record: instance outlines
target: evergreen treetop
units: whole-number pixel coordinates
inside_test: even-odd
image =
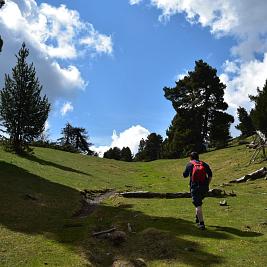
[[[250,96],[251,102],[252,100],[255,104],[255,106],[251,111],[251,115],[253,122],[254,125],[257,130],[259,130],[266,135],[267,135],[267,79],[266,82],[262,90],[261,91],[258,87],[257,89],[257,93],[259,93],[255,96]]]

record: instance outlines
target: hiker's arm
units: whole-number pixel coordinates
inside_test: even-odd
[[[212,175],[213,175],[211,170],[208,164],[206,164],[206,172],[208,177],[209,183],[210,184],[212,179]]]
[[[188,164],[187,165],[183,173],[183,177],[186,178],[190,175],[191,168],[191,164],[190,163]]]

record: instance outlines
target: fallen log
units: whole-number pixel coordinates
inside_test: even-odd
[[[168,199],[181,198],[191,198],[191,196],[190,192],[186,192],[168,193],[163,193],[144,191],[134,191],[132,192],[126,192],[116,193],[119,195],[126,198],[164,198]],[[215,188],[208,191],[207,196],[208,197],[221,197],[232,196],[236,196],[236,194],[234,192],[230,193],[226,193],[224,190]]]
[[[267,174],[267,168],[265,167],[262,168],[252,173],[248,174],[244,176],[230,181],[229,183],[239,183],[255,180],[260,178],[264,178]]]
[[[94,232],[93,231],[92,236],[97,236],[109,233],[113,232],[117,229],[115,227],[110,229],[109,229],[98,232]]]

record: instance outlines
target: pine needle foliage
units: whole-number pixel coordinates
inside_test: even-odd
[[[46,96],[41,96],[42,87],[39,83],[33,63],[28,64],[26,60],[29,55],[29,51],[26,47],[25,43],[23,43],[21,48],[16,56],[17,60],[17,64],[12,70],[12,76],[5,74],[5,86],[0,92],[0,118],[5,129],[9,137],[9,147],[17,153],[21,153],[25,151],[29,150],[29,143],[42,134],[44,130],[46,120],[47,120],[50,108],[50,105]]]

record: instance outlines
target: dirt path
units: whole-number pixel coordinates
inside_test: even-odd
[[[79,218],[86,217],[92,213],[102,201],[112,196],[116,193],[115,190],[111,189],[106,189],[108,190],[85,190],[81,192],[82,199],[81,200],[81,208],[73,214],[73,217]]]

